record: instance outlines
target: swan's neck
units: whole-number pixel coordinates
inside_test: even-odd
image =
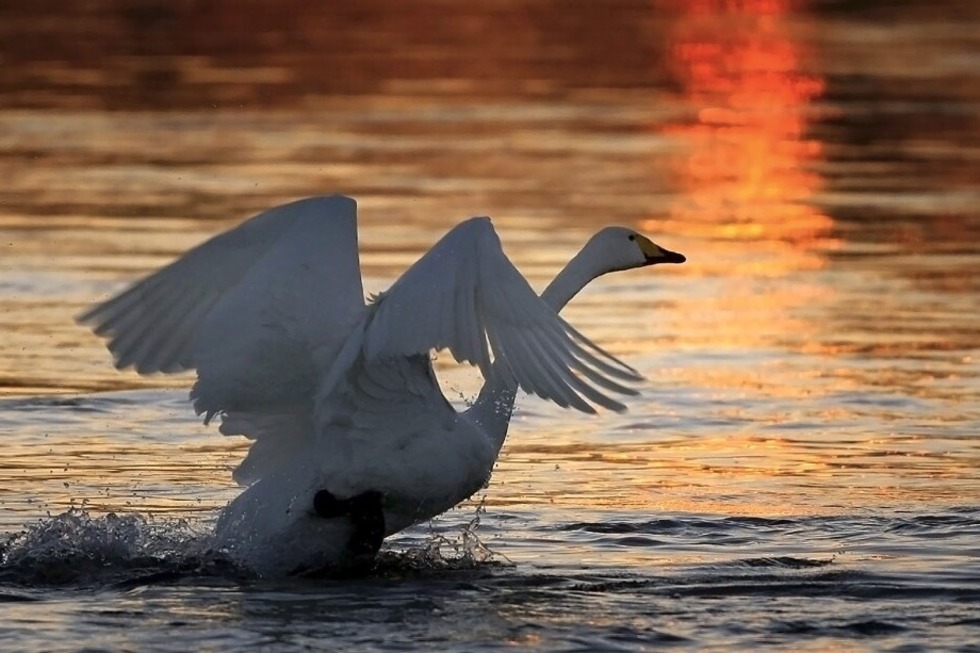
[[[584,250],[568,261],[570,262],[563,268],[541,294],[541,299],[557,312],[561,311],[567,303],[589,283],[607,270],[596,269],[595,263],[591,261],[590,257],[584,256]]]
[[[464,413],[479,426],[493,442],[498,452],[504,443],[513,411],[517,388],[512,381],[493,374],[491,370],[491,376],[485,383],[474,405]],[[594,264],[590,265],[589,258],[580,251],[559,273],[540,295],[543,301],[558,312],[580,291],[591,281],[605,271],[596,269]]]

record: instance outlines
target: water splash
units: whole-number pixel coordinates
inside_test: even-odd
[[[185,520],[154,521],[138,514],[107,514],[96,517],[81,508],[71,508],[67,512],[31,523],[22,531],[0,541],[0,580],[18,584],[80,584],[118,580],[136,575],[202,567],[209,556],[209,537],[199,532]]]
[[[401,560],[408,562],[420,569],[467,569],[504,564],[509,565],[513,564],[506,556],[491,549],[480,538],[478,532],[482,516],[485,512],[485,498],[477,505],[473,516],[453,537],[431,530],[422,546],[408,549],[398,555]],[[391,553],[387,551],[382,554]]]
[[[21,586],[129,586],[205,577],[242,582],[256,579],[256,575],[233,563],[222,551],[214,549],[210,530],[186,520],[157,520],[136,513],[99,515],[74,507],[61,514],[43,518],[26,526],[23,531],[0,538],[0,584]],[[490,550],[480,539],[477,532],[484,509],[481,502],[472,519],[453,536],[432,531],[422,543],[397,551],[389,548],[382,551],[370,576],[387,577],[449,571],[471,570],[511,562],[503,556]]]

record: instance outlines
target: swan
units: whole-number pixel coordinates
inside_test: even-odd
[[[106,340],[118,369],[133,368],[138,374],[198,372],[189,397],[205,424],[219,416],[221,434],[247,436],[253,443],[232,477],[246,489],[218,515],[213,545],[263,577],[331,570],[345,572],[369,569],[385,537],[452,508],[486,485],[506,435],[518,389],[589,414],[598,406],[618,411],[626,408],[606,393],[633,395],[641,375],[597,346],[558,316],[558,311],[591,280],[605,273],[686,259],[628,228],[608,227],[596,233],[538,297],[505,255],[489,218],[476,216],[455,226],[387,290],[365,302],[359,266],[355,199],[340,195],[310,197],[272,208],[188,251],[180,258],[76,318]],[[442,349],[480,369],[485,382],[473,406],[458,413],[443,396],[432,369],[429,352]]]

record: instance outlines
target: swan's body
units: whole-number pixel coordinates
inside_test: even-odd
[[[611,271],[685,259],[626,229],[613,227],[599,231],[539,298],[504,255],[488,218],[473,218],[455,227],[387,291],[365,305],[358,259],[355,201],[342,195],[306,199],[272,209],[189,251],[180,259],[80,317],[107,338],[118,368],[133,366],[140,374],[197,369],[198,378],[191,394],[197,414],[222,417],[221,433],[245,435],[255,441],[234,477],[248,488],[223,511],[216,526],[217,544],[260,573],[272,575],[352,564],[352,544],[363,532],[356,515],[325,513],[317,499],[373,497],[385,536],[446,511],[485,485],[505,437],[518,387],[560,404],[593,413],[592,402],[615,410],[624,408],[601,390],[636,394],[621,383],[640,380],[637,373],[587,340],[558,317],[557,311],[595,276]],[[457,360],[477,364],[487,381],[473,407],[459,414],[443,397],[428,359],[431,349],[448,349]]]

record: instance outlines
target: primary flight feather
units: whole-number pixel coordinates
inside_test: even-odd
[[[216,527],[216,544],[260,574],[275,575],[328,568],[344,569],[368,567],[385,536],[451,508],[484,485],[505,437],[517,388],[564,406],[594,413],[593,404],[620,411],[624,406],[607,393],[636,394],[627,384],[641,380],[636,372],[579,333],[558,315],[558,310],[592,279],[607,272],[684,259],[629,229],[611,226],[597,233],[539,297],[505,256],[489,218],[472,218],[454,227],[385,292],[365,304],[359,267],[355,200],[336,195],[304,199],[271,209],[190,250],[183,257],[78,317],[107,341],[118,368],[132,367],[141,374],[195,369],[198,375],[190,396],[206,422],[218,415],[223,434],[246,436],[254,441],[234,478],[247,487],[223,512]],[[486,381],[474,407],[459,413],[442,397],[428,355],[433,350],[447,349],[456,360],[478,366]]]

